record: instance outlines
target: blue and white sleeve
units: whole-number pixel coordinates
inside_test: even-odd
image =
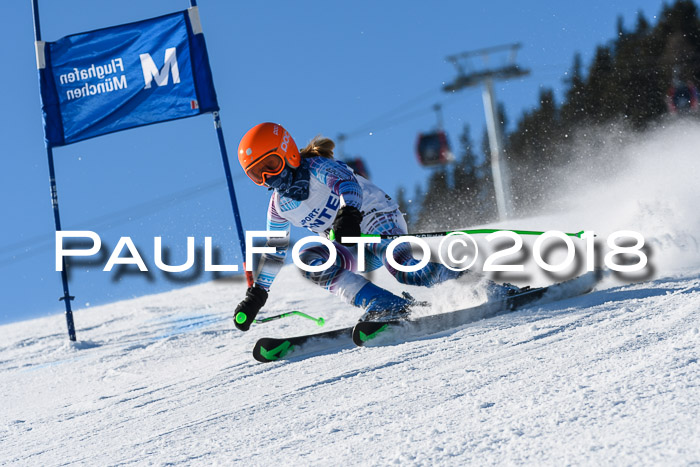
[[[267,231],[282,231],[286,232],[286,236],[279,238],[267,238],[266,246],[276,248],[276,253],[264,253],[261,257],[255,275],[255,284],[268,292],[273,282],[283,265],[290,240],[290,222],[281,216],[277,211],[274,204],[274,193],[270,199],[267,215]]]
[[[342,197],[344,204],[361,209],[363,197],[362,190],[356,178],[351,170],[345,165],[334,160],[319,157],[309,159],[309,169],[312,175],[325,184],[335,193]]]

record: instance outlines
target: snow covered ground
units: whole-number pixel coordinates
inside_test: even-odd
[[[558,213],[523,221],[514,227],[527,229],[594,230],[603,238],[615,230],[632,229],[643,233],[650,247],[650,273],[631,285],[610,276],[588,295],[482,320],[435,336],[384,347],[358,348],[348,346],[305,358],[267,364],[255,363],[250,352],[256,340],[264,336],[282,337],[314,331],[314,323],[294,317],[255,326],[246,334],[234,329],[231,312],[244,294],[243,282],[210,283],[75,312],[79,342],[68,343],[63,315],[0,326],[0,464],[39,465],[166,464],[317,465],[360,464],[450,465],[503,463],[616,465],[647,464],[700,464],[700,278],[698,159],[700,132],[694,123],[662,131],[646,140],[609,148],[619,165],[613,181],[577,173],[582,180],[599,180],[585,191],[571,180],[572,199],[560,201]],[[327,329],[350,325],[361,313],[304,281],[293,267],[286,267],[275,282],[265,314],[297,309],[326,318]],[[447,283],[430,290],[410,290],[419,299],[432,300],[436,312],[459,304],[472,305],[484,298],[463,284]],[[396,292],[402,289],[381,271],[375,279]],[[548,279],[531,271],[529,281],[538,286]]]
[[[213,283],[77,312],[79,343],[70,345],[65,336],[62,315],[3,326],[0,350],[0,445],[0,462],[38,465],[155,463],[326,464],[435,464],[492,463],[685,464],[700,460],[700,270],[634,285],[609,286],[582,297],[485,320],[437,336],[386,347],[344,348],[303,359],[267,364],[256,363],[249,353],[256,339],[266,334],[282,336],[314,330],[311,322],[291,319],[260,325],[244,335],[233,328],[231,306],[243,294],[243,285]],[[286,268],[279,279],[291,292],[279,310],[303,303],[306,311],[327,317],[327,327],[353,323],[358,312],[301,282],[292,268]]]

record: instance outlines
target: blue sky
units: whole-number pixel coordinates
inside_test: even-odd
[[[453,80],[457,71],[444,57],[460,52],[507,43],[523,42],[518,62],[533,73],[522,79],[496,84],[497,98],[505,104],[511,125],[522,111],[535,106],[541,86],[554,88],[559,96],[565,87],[563,81],[578,50],[588,65],[596,46],[615,38],[617,16],[622,16],[627,27],[633,27],[640,9],[653,25],[663,2],[646,0],[571,2],[458,1],[244,2],[201,0],[199,5],[237,191],[245,230],[263,230],[268,193],[245,178],[235,158],[238,141],[247,129],[264,120],[282,122],[301,146],[318,133],[335,138],[340,132],[353,135],[345,142],[345,154],[363,157],[375,182],[392,196],[403,185],[411,195],[430,173],[417,164],[414,152],[417,133],[432,129],[437,121],[430,107],[442,102],[446,130],[454,147],[464,124],[469,124],[478,144],[483,133],[484,117],[480,88],[448,95],[440,91],[443,84]],[[184,262],[186,236],[195,236],[199,247],[211,235],[227,263],[239,263],[238,243],[211,116],[203,116],[117,133],[54,150],[63,229],[96,231],[111,249],[121,236],[131,236],[152,272],[150,276],[101,272],[107,258],[75,269],[70,280],[75,309],[166,290],[213,278],[203,273],[190,281],[170,281],[153,266],[153,237],[160,236],[173,251],[172,264]],[[5,46],[0,50],[2,95],[5,111],[0,114],[3,145],[0,175],[0,284],[3,294],[0,323],[62,312],[60,276],[54,269],[54,232],[35,63],[30,0],[5,3]],[[187,0],[97,2],[84,0],[40,0],[43,40],[52,41],[69,34],[143,19],[187,8]],[[231,296],[232,310],[241,297]]]

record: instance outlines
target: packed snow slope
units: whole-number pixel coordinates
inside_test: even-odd
[[[310,356],[267,364],[255,363],[250,352],[256,340],[263,336],[283,337],[320,330],[311,322],[295,317],[254,326],[247,334],[233,328],[232,311],[246,289],[241,281],[210,283],[75,312],[79,342],[67,342],[63,315],[0,326],[0,464],[40,465],[85,464],[226,464],[259,465],[399,464],[446,465],[511,463],[564,464],[687,464],[700,462],[700,280],[698,158],[700,139],[697,123],[660,130],[642,141],[622,142],[615,152],[628,168],[607,179],[581,172],[591,186],[568,200],[559,196],[557,212],[503,227],[562,231],[595,230],[602,241],[615,230],[629,229],[641,232],[648,243],[649,267],[634,278],[610,275],[589,295],[479,320],[441,334],[381,347],[356,348],[348,345]],[[326,318],[326,329],[351,325],[362,313],[305,281],[294,267],[285,267],[273,287],[264,315],[295,309]],[[485,298],[477,282],[455,281],[430,289],[407,288],[418,298],[432,301],[430,312],[477,304]],[[525,259],[527,270],[515,279],[539,285],[559,278],[542,274]],[[373,279],[396,292],[404,289],[381,270]]]
[[[77,314],[80,343],[68,344],[61,315],[2,327],[0,390],[2,399],[0,463],[41,465],[155,463],[234,463],[258,465],[350,463],[355,464],[484,464],[501,462],[619,464],[687,463],[700,461],[700,275],[697,271],[630,286],[612,286],[586,296],[477,322],[441,335],[386,347],[344,348],[303,359],[267,364],[255,363],[250,352],[256,339],[266,334],[281,336],[311,331],[313,324],[292,321],[264,324],[243,335],[232,327],[231,303],[243,293],[243,285],[206,284],[166,294],[122,302]],[[358,313],[310,287],[302,287],[295,271],[287,267],[279,281],[289,288],[274,311],[298,307],[326,318],[332,327],[351,324]]]

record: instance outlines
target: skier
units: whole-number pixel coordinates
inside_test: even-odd
[[[255,126],[244,135],[238,147],[239,162],[247,175],[254,183],[272,190],[267,213],[267,230],[287,231],[285,238],[268,238],[267,246],[276,247],[276,253],[263,253],[256,271],[256,280],[236,309],[234,319],[237,328],[246,332],[266,302],[272,282],[282,266],[289,243],[290,224],[308,229],[328,238],[331,228],[334,232],[337,257],[333,265],[321,272],[304,272],[305,277],[346,301],[365,310],[364,319],[400,316],[408,313],[412,302],[410,296],[400,297],[372,283],[356,272],[357,245],[341,244],[342,237],[358,237],[363,234],[407,235],[407,226],[397,204],[379,188],[365,178],[356,174],[345,164],[333,158],[334,141],[318,136],[300,151],[291,136],[281,125],[267,122]],[[400,272],[387,263],[386,252],[389,240],[365,246],[365,259],[368,271],[383,266],[401,283],[429,287],[459,276],[463,272],[453,271],[441,264],[431,262],[417,272]],[[328,249],[320,244],[302,249],[299,257],[306,265],[317,265],[325,263],[329,257]],[[402,243],[393,252],[397,263],[408,266],[418,264],[407,243]]]

